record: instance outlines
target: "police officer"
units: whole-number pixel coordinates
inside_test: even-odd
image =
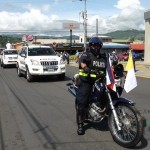
[[[89,50],[82,53],[82,54],[79,60],[79,77],[81,82],[79,87],[78,90],[76,98],[76,109],[77,113],[76,115],[77,123],[78,127],[77,132],[78,135],[83,135],[85,132],[83,126],[84,125],[83,122],[85,118],[86,112],[88,106],[88,102],[91,91],[92,85],[99,75],[105,74],[106,66],[106,55],[104,54],[100,54],[100,49],[102,48],[103,44],[102,39],[97,37],[94,37],[89,40]]]

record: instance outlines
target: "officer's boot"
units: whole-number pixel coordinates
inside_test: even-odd
[[[83,123],[79,124],[78,125],[77,134],[80,135],[84,135],[85,133],[85,131],[83,127]]]
[[[85,131],[83,127],[83,120],[81,115],[78,115],[77,118],[77,122],[78,126],[77,133],[79,135],[84,135],[85,133]]]

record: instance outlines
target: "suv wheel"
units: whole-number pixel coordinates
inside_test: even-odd
[[[6,68],[6,66],[3,62],[2,64],[2,67],[5,68]]]
[[[17,71],[18,77],[21,77],[22,76],[21,71],[21,70],[17,64]]]
[[[28,68],[27,67],[26,74],[26,78],[28,82],[32,82],[33,81],[33,77],[30,73]]]
[[[3,67],[3,62],[1,60],[1,67]]]

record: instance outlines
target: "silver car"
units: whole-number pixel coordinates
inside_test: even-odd
[[[1,56],[1,67],[5,68],[7,65],[16,65],[18,56],[18,51],[15,49],[6,49],[2,51]]]

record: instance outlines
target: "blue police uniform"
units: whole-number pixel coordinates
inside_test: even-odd
[[[77,110],[77,123],[78,125],[83,123],[84,118],[86,113],[85,114],[87,106],[88,108],[88,103],[89,97],[91,93],[91,89],[93,84],[98,77],[96,73],[94,71],[105,74],[106,68],[106,56],[105,54],[101,54],[96,57],[92,53],[84,52],[81,56],[79,60],[79,77],[81,81],[81,83],[79,87],[79,89],[77,93],[76,100],[76,104],[78,109]],[[81,63],[85,63],[87,65],[87,69],[82,69],[81,67]],[[91,71],[92,69],[93,71],[93,72]]]

